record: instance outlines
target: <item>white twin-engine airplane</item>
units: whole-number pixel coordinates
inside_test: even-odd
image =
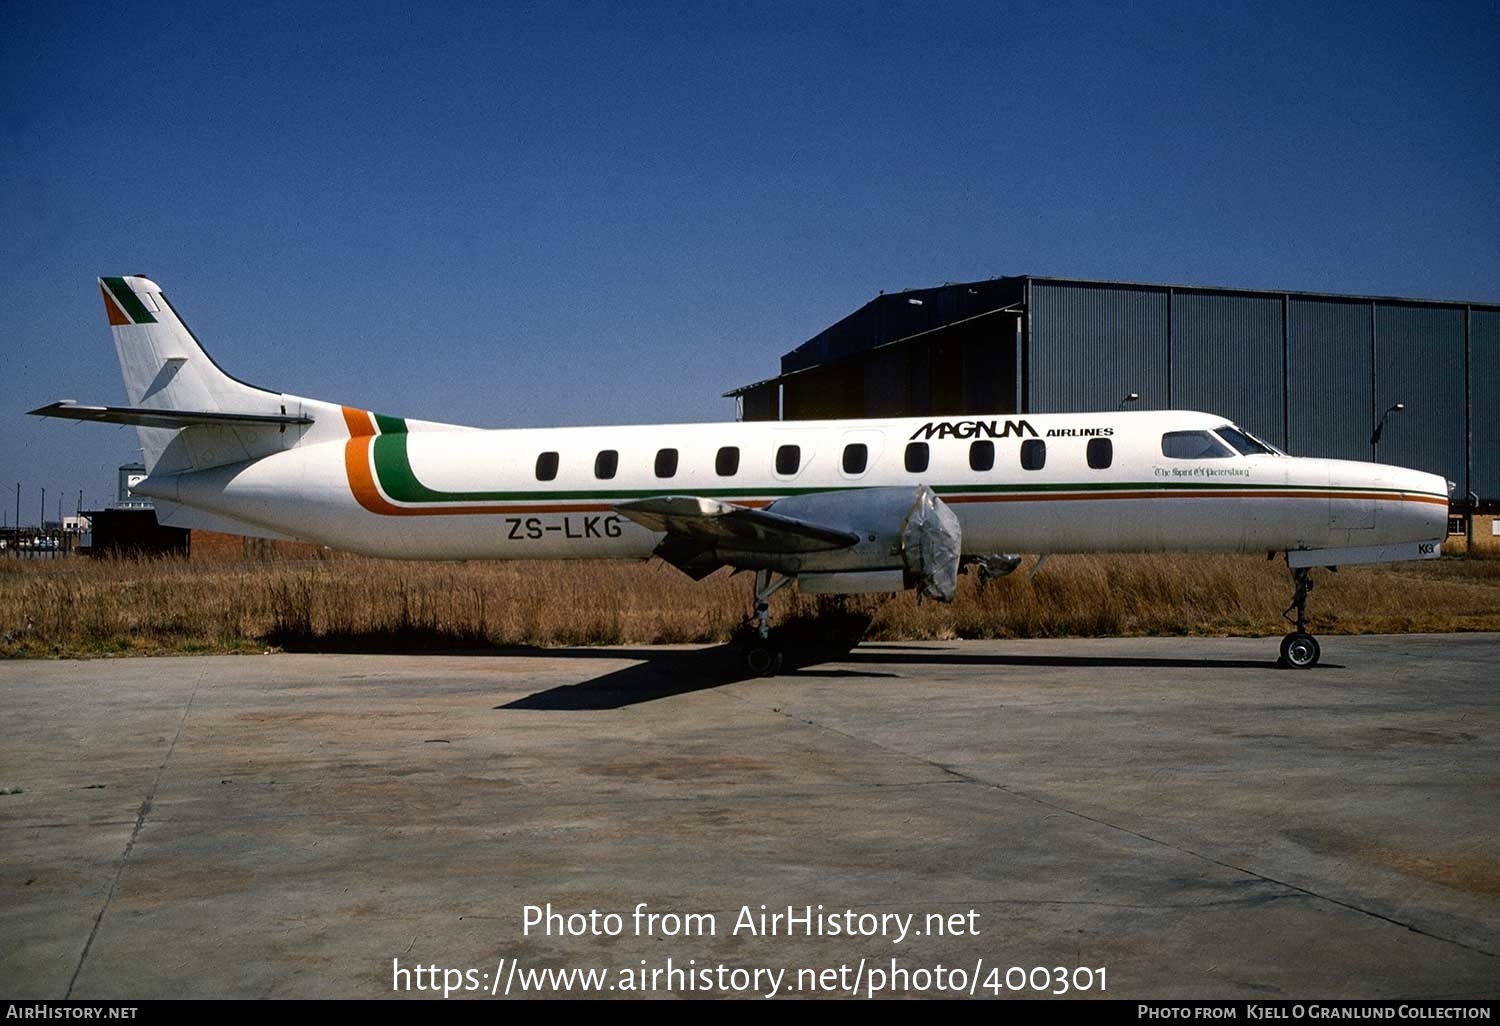
[[[753,672],[774,673],[781,660],[771,641],[768,599],[788,582],[816,594],[891,592],[912,588],[939,600],[953,600],[961,567],[974,564],[983,577],[1015,570],[1022,553],[1159,552],[1285,553],[1295,582],[1295,630],[1281,642],[1284,665],[1312,667],[1320,652],[1304,620],[1310,567],[1436,557],[1445,528],[1451,484],[1437,475],[1385,465],[1289,456],[1216,415],[1178,411],[486,430],[398,418],[254,387],[228,376],[210,359],[153,281],[137,276],[99,279],[130,403],[125,408],[57,402],[32,414],[137,426],[149,474],[134,490],[154,499],[161,523],[277,539],[300,539],[375,556],[414,559],[662,558],[697,579],[725,566],[755,571],[755,631],[745,657]]]

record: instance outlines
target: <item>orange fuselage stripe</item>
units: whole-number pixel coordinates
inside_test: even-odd
[[[1040,501],[1063,501],[1117,499],[1186,498],[1222,498],[1341,499],[1378,499],[1389,501],[1427,503],[1448,506],[1448,500],[1434,497],[1404,494],[1303,491],[1275,491],[1275,486],[1268,486],[1269,490],[1249,491],[1129,491],[1086,493],[1073,493],[939,496],[947,503]]]
[[[1163,492],[1126,492],[1087,494],[1038,494],[1014,495],[940,496],[946,504],[1021,502],[1051,502],[1118,499],[1135,500],[1160,498],[1173,499],[1190,498],[1313,499],[1356,499],[1362,496],[1339,493],[1308,493],[1216,492],[1187,493]],[[377,497],[383,508],[377,509],[361,499],[361,504],[375,512],[387,512],[391,515],[405,515],[486,514],[491,515],[590,512],[613,512],[614,503],[598,503],[425,507],[400,507],[388,504],[383,497]],[[1381,495],[1387,501],[1425,503],[1447,507],[1447,500],[1414,496],[1399,496]],[[750,508],[763,508],[772,504],[773,499],[727,499],[722,501]]]
[[[346,472],[353,496],[365,510],[386,516],[491,515],[614,511],[613,503],[588,502],[515,505],[465,505],[409,507],[393,504],[381,494],[371,469],[371,454],[376,431],[371,415],[366,411],[345,406],[341,409],[350,434],[345,451]],[[1425,503],[1447,507],[1448,500],[1431,496],[1311,491],[1275,491],[1275,485],[1265,491],[1200,491],[1188,492],[1157,490],[1075,493],[951,495],[942,497],[946,503],[1020,502],[1171,498],[1250,498],[1361,499]],[[776,500],[760,498],[730,500],[745,507],[762,508]]]
[[[350,434],[345,450],[346,475],[354,498],[365,510],[382,515],[401,515],[416,512],[392,505],[379,493],[371,469],[370,453],[376,433],[370,414],[366,411],[344,406],[342,412]]]

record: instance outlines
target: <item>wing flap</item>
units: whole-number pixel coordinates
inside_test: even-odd
[[[661,496],[619,503],[615,507],[616,512],[652,530],[666,532],[670,538],[693,543],[702,549],[779,553],[795,553],[829,551],[849,547],[858,543],[859,535],[853,532],[778,513],[695,496]]]
[[[173,429],[199,425],[220,426],[251,425],[272,425],[279,426],[312,424],[313,419],[307,415],[227,413],[207,411],[187,411],[138,407],[100,406],[84,405],[64,400],[30,411],[29,415],[147,427]]]

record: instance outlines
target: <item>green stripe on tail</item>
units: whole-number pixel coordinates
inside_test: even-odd
[[[156,319],[146,308],[122,277],[104,277],[103,281],[125,314],[136,324],[145,324],[156,323]]]

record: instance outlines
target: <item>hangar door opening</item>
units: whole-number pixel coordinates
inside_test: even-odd
[[[1019,389],[1019,346],[1021,314],[1008,311],[1002,314],[981,317],[934,332],[928,344],[930,373],[929,409],[922,412],[938,415],[957,414],[1020,413]]]
[[[914,335],[832,363],[788,375],[782,379],[782,416],[786,420],[972,414],[1003,414],[1019,412],[1019,355],[1021,314],[1015,311],[998,311]]]

